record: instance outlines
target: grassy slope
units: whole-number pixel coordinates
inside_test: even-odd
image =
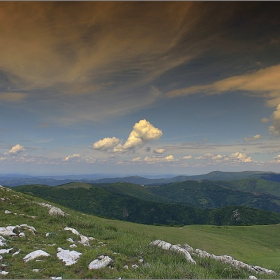
[[[36,236],[25,230],[26,237],[6,238],[9,244],[3,248],[14,248],[11,253],[21,249],[19,255],[3,254],[3,263],[8,265],[6,270],[11,273],[0,278],[49,278],[53,276],[61,276],[65,279],[82,278],[105,278],[116,279],[120,277],[125,278],[196,278],[245,278],[252,274],[214,261],[196,258],[197,265],[190,265],[182,256],[149,246],[150,242],[158,238],[174,244],[187,243],[195,248],[204,249],[217,255],[222,254],[227,254],[247,263],[266,267],[279,272],[280,251],[279,253],[280,243],[279,239],[280,225],[238,227],[190,226],[179,228],[149,226],[99,218],[81,213],[62,207],[61,208],[70,215],[64,218],[58,217],[52,217],[48,215],[48,209],[38,206],[36,202],[44,200],[12,191],[0,190],[0,197],[5,199],[0,201],[0,226],[27,224],[35,227],[37,231]],[[65,226],[74,227],[82,234],[95,237],[90,247],[85,247],[76,242],[78,246],[75,250],[83,253],[77,264],[67,267],[56,258],[57,246],[68,250],[70,243],[65,240],[70,237],[77,241],[76,236],[67,231],[62,230]],[[101,254],[106,254],[114,259],[113,269],[107,267],[101,270],[89,271],[86,265]],[[25,264],[22,259],[26,254],[37,249],[42,249],[50,253],[52,257],[40,258],[42,262],[31,261]],[[142,266],[139,262],[139,257],[143,258],[145,263],[150,263],[149,267]],[[139,269],[132,269],[131,265],[135,263],[139,265]],[[4,214],[5,209],[17,214]],[[40,268],[40,273],[31,271],[35,268]],[[122,267],[126,264],[130,266],[128,270]],[[260,278],[273,278],[264,275]],[[51,233],[50,237],[46,237],[47,232]],[[38,218],[31,218],[30,215],[34,215]],[[100,246],[101,242],[106,246]],[[20,216],[24,214],[30,216]]]
[[[105,219],[106,223],[122,228],[144,233],[148,235],[154,236],[155,239],[161,239],[174,244],[182,244],[186,243],[195,248],[201,249],[217,255],[221,255],[225,254],[230,255],[237,259],[245,262],[249,264],[257,264],[272,269],[279,267],[280,257],[280,224],[274,225],[242,226],[221,226],[199,225],[191,225],[182,227],[152,226],[148,225],[132,224],[127,222]]]

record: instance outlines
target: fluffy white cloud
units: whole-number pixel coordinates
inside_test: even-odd
[[[103,151],[107,151],[113,148],[121,142],[120,139],[116,138],[117,137],[114,137],[110,138],[105,138],[94,143],[93,146],[94,149]]]
[[[280,104],[279,104],[276,109],[273,113],[271,117],[273,122],[273,124],[274,125],[270,126],[270,132],[274,133],[276,136],[279,135],[280,131]]]
[[[243,153],[237,152],[232,154],[231,154],[229,158],[232,159],[237,160],[243,162],[252,162],[252,161],[251,157],[247,157],[247,155]]]
[[[168,155],[170,156],[166,156],[164,159],[167,161],[174,161],[174,159],[173,155]]]
[[[245,136],[244,141],[249,142],[257,140],[261,138],[261,135],[259,134],[256,135],[250,138],[246,138]]]
[[[207,153],[201,156],[196,157],[196,159],[200,160],[201,159],[211,159],[215,156],[214,155],[210,153]]]
[[[145,157],[144,160],[145,162],[150,163],[156,163],[171,162],[178,161],[176,160],[175,159],[173,155],[168,155],[170,156],[163,157],[165,158],[156,156],[150,157]]]
[[[220,161],[227,162],[252,162],[252,160],[250,156],[249,158],[246,154],[238,152],[235,152],[228,156],[219,154],[215,155],[210,153],[207,153],[203,155],[196,157],[195,158],[195,159],[200,160],[210,160],[214,162],[222,162]]]
[[[166,150],[163,148],[157,148],[159,149],[155,149],[153,152],[157,154],[161,154],[165,152]]]
[[[93,148],[97,150],[107,151],[110,150],[117,153],[125,153],[135,149],[141,147],[148,142],[159,139],[162,135],[162,131],[154,126],[149,122],[144,119],[135,124],[125,143],[122,146],[121,140],[115,137],[111,138],[105,138],[94,143]]]
[[[11,148],[7,153],[4,154],[6,155],[16,155],[24,151],[25,151],[24,147],[19,144],[17,144]]]
[[[81,157],[81,155],[79,154],[72,154],[74,155],[70,155],[64,158],[66,159],[63,160],[68,161],[72,159],[76,159]]]
[[[115,152],[119,152],[123,153],[137,148],[142,146],[146,143],[150,141],[159,139],[162,135],[162,131],[159,129],[155,127],[149,122],[147,120],[143,119],[134,125],[133,129],[130,134],[124,145],[119,144],[112,150]]]

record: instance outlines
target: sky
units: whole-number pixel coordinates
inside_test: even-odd
[[[106,173],[138,175],[143,174],[202,174],[214,171],[280,171],[280,2],[140,2],[63,2],[0,2],[0,174],[16,173],[36,175],[57,174],[85,174]]]

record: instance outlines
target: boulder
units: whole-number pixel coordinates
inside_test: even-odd
[[[63,261],[64,263],[65,261],[65,265],[68,266],[75,264],[78,260],[80,256],[82,253],[76,251],[64,250],[63,249],[59,247],[58,250],[57,257]]]
[[[51,255],[46,252],[42,250],[37,250],[35,251],[34,251],[26,255],[23,259],[26,263],[27,262],[36,258],[43,256],[49,256]]]
[[[108,266],[110,263],[111,265],[112,260],[111,258],[107,256],[102,255],[100,256],[96,259],[91,262],[88,267],[90,270],[94,269],[98,269]]]
[[[90,241],[90,238],[83,235],[79,233],[76,229],[68,227],[65,227],[64,230],[66,230],[70,231],[74,234],[79,236],[80,238],[80,239],[79,243],[83,244],[85,246],[90,246],[89,239]]]

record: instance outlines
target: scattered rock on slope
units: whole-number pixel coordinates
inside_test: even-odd
[[[187,260],[193,263],[197,263],[192,259],[190,253],[199,257],[209,258],[229,264],[237,268],[245,268],[252,272],[268,274],[269,275],[276,275],[276,273],[272,270],[267,269],[259,266],[252,266],[247,264],[240,261],[235,260],[233,257],[225,255],[219,256],[214,255],[202,250],[198,249],[194,250],[192,247],[187,244],[183,244],[183,248],[179,245],[171,245],[170,243],[160,240],[156,240],[150,243],[151,245],[155,245],[165,250],[169,250],[185,254]],[[184,253],[187,252],[188,254]]]

